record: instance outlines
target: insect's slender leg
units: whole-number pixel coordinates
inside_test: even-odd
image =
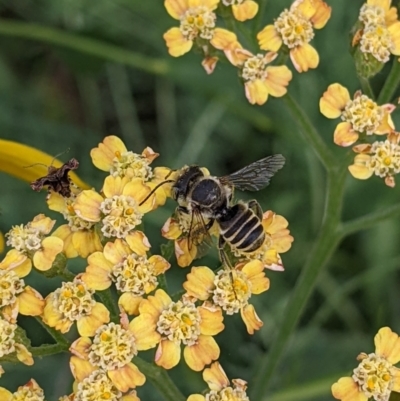
[[[261,207],[259,203],[255,200],[250,200],[248,203],[248,207],[255,213],[257,217],[261,220],[263,219],[263,212]]]
[[[224,268],[229,270],[231,281],[233,291],[235,298],[236,299],[237,299],[234,282],[235,284],[234,277],[234,270],[235,270],[231,265],[229,260],[224,249],[224,247],[226,243],[225,239],[224,239],[221,234],[218,241],[218,248],[219,254],[221,261],[223,264]]]

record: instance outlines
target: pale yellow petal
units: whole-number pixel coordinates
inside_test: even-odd
[[[75,233],[76,232],[73,232],[68,224],[64,224],[59,227],[53,232],[52,236],[57,237],[63,240],[63,252],[68,259],[77,257],[79,255],[73,244],[73,237]]]
[[[181,355],[180,343],[167,340],[162,340],[159,344],[155,356],[155,363],[159,366],[163,367],[165,369],[170,369],[174,367],[179,363]]]
[[[262,50],[267,50],[277,52],[283,44],[282,39],[278,32],[273,25],[267,25],[264,29],[257,34],[257,38],[259,45]]]
[[[320,29],[324,27],[330,18],[331,16],[332,9],[328,4],[321,0],[317,1],[316,2],[316,9],[314,14],[311,19],[312,24],[315,29]]]
[[[72,239],[72,244],[74,248],[82,258],[87,258],[91,254],[98,251],[102,251],[103,247],[99,236],[96,231],[92,230],[83,230],[79,231],[73,232]]]
[[[102,304],[98,302],[96,302],[89,315],[81,318],[77,322],[77,328],[80,335],[90,337],[94,336],[98,328],[104,324],[108,323],[110,320],[110,313],[108,309]]]
[[[33,264],[38,270],[45,271],[50,269],[57,255],[62,252],[63,248],[63,241],[59,238],[50,236],[42,240],[42,249],[34,253],[33,260]]]
[[[198,308],[201,319],[200,326],[200,330],[201,334],[208,336],[212,336],[217,334],[221,332],[224,328],[222,310],[219,308],[210,308],[203,306]]]
[[[321,113],[326,117],[331,119],[336,118],[340,116],[342,111],[345,107],[348,101],[350,101],[350,96],[348,90],[340,84],[336,83],[335,84],[331,84],[320,99],[320,103],[319,104]]]
[[[294,66],[298,72],[306,72],[309,68],[313,69],[317,67],[319,63],[319,56],[317,51],[309,44],[303,44],[302,46],[298,46],[290,50],[290,57]]]
[[[188,5],[188,0],[165,0],[164,5],[169,15],[175,19],[180,19],[180,18],[187,10],[189,6]]]
[[[201,300],[207,300],[210,296],[210,291],[215,287],[214,283],[215,275],[212,270],[205,266],[192,267],[191,272],[187,276],[187,281],[183,282],[183,287],[189,295]]]
[[[132,315],[138,315],[139,313],[139,306],[143,299],[143,297],[135,295],[129,292],[124,292],[120,297],[118,301],[118,305],[120,305],[127,314]]]
[[[103,142],[98,144],[98,148],[93,148],[90,153],[91,158],[94,165],[101,170],[109,172],[113,165],[113,161],[117,154],[122,154],[128,151],[122,140],[116,136],[111,135],[104,138]]]
[[[344,377],[340,379],[339,378],[338,382],[334,383],[331,388],[332,394],[334,398],[344,401],[365,401],[369,398],[365,394],[359,391],[358,386],[351,377]]]
[[[373,175],[373,171],[368,168],[367,165],[371,158],[369,155],[365,154],[357,154],[354,160],[354,164],[349,166],[348,168],[353,177],[358,179],[365,180],[369,178]]]
[[[147,251],[151,248],[150,242],[144,233],[140,231],[134,231],[125,237],[125,239],[129,246],[132,251],[137,254],[143,256],[145,256]]]
[[[212,336],[200,335],[198,338],[197,343],[191,346],[185,346],[184,351],[184,358],[187,364],[191,369],[195,371],[199,371],[203,370],[205,366],[209,364],[213,361],[218,359],[220,354],[220,350],[218,345]]]
[[[156,323],[152,319],[152,317],[145,314],[142,314],[132,320],[129,325],[130,330],[134,335],[135,339],[135,343],[138,350],[147,350],[154,347],[161,341],[161,337],[157,330]]]
[[[123,392],[127,392],[128,390],[137,386],[141,386],[145,383],[146,379],[142,372],[132,363],[129,363],[118,369],[107,371],[109,377],[117,389]]]
[[[268,92],[271,96],[280,97],[284,96],[287,92],[287,87],[289,83],[292,78],[292,73],[287,66],[281,65],[283,66],[273,66],[267,67],[266,72],[267,70],[267,76],[265,80],[265,84]]]
[[[242,3],[237,5],[233,5],[232,7],[232,11],[235,18],[237,20],[242,22],[250,19],[254,18],[257,13],[259,8],[257,3],[251,0],[247,0]]]
[[[111,198],[116,195],[122,195],[124,189],[126,185],[130,180],[130,178],[125,176],[126,177],[115,176],[117,177],[111,176],[107,176],[104,181],[103,190],[104,195],[108,198]]]
[[[96,222],[100,221],[100,206],[103,201],[104,200],[102,196],[93,190],[85,190],[80,193],[77,197],[75,201],[73,206],[76,214],[85,220],[92,222]]]
[[[44,308],[45,302],[41,294],[30,286],[26,286],[23,292],[18,295],[19,312],[23,315],[30,316],[37,316],[42,314]]]
[[[255,310],[253,305],[249,304],[248,303],[241,311],[241,315],[242,319],[246,326],[247,330],[248,333],[252,335],[255,331],[260,329],[263,325],[263,323],[258,316]]]
[[[374,339],[376,350],[376,354],[385,358],[392,364],[397,364],[400,360],[400,340],[399,336],[388,327],[384,327],[379,330]]]
[[[211,44],[216,48],[220,50],[228,50],[232,48],[232,46],[236,44],[237,40],[237,36],[232,32],[228,30],[220,28],[215,28],[213,37],[210,41]]]
[[[211,364],[210,368],[206,368],[203,373],[203,378],[207,383],[210,389],[214,391],[219,391],[224,388],[228,387],[230,385],[229,380],[225,372],[219,362],[215,362]]]
[[[400,55],[400,22],[398,21],[394,23],[388,28],[388,29],[391,36],[393,46],[390,50],[392,54],[396,55]]]
[[[193,43],[191,40],[187,40],[183,35],[179,28],[175,27],[165,32],[163,36],[167,46],[169,54],[174,57],[178,57],[183,55],[190,51],[192,47]]]
[[[345,147],[349,146],[353,144],[358,140],[359,136],[356,132],[352,130],[351,125],[351,124],[347,122],[343,122],[338,124],[335,130],[334,135],[334,142],[335,144],[340,146]]]

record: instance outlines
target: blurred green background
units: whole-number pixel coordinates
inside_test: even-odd
[[[239,316],[225,318],[226,330],[216,337],[221,347],[221,363],[230,378],[238,377],[251,382],[261,357],[267,353],[286,304],[321,224],[324,201],[325,173],[310,145],[303,140],[294,121],[281,99],[272,98],[262,107],[249,105],[235,68],[220,62],[213,75],[207,76],[200,64],[201,57],[193,52],[174,60],[168,55],[162,36],[167,29],[178,24],[166,12],[161,0],[57,0],[0,0],[0,137],[25,143],[54,155],[71,148],[61,159],[77,158],[81,163],[78,172],[82,179],[99,189],[104,175],[91,164],[89,153],[107,134],[119,135],[130,150],[140,153],[145,146],[150,146],[162,155],[153,164],[175,168],[195,163],[205,166],[215,175],[223,175],[272,153],[282,153],[287,161],[284,169],[277,174],[268,188],[255,195],[265,210],[271,209],[287,218],[291,232],[295,239],[291,250],[282,256],[286,272],[266,272],[271,280],[271,290],[251,300],[265,326],[253,336],[249,336]],[[360,351],[373,352],[373,337],[379,328],[386,325],[399,332],[400,328],[399,221],[394,219],[350,237],[343,242],[322,274],[281,363],[266,399],[270,401],[310,400],[331,400],[330,385],[357,365],[355,358]],[[313,43],[320,53],[319,68],[300,75],[295,72],[288,91],[301,104],[321,135],[336,154],[338,164],[343,162],[346,151],[333,145],[332,134],[337,121],[329,121],[319,113],[318,100],[329,84],[339,82],[353,92],[360,88],[349,48],[349,32],[357,17],[362,1],[331,0],[332,16],[325,29],[317,32]],[[72,379],[68,365],[68,355],[37,359],[33,368],[4,364],[6,373],[0,380],[0,385],[13,391],[33,376],[45,390],[47,401],[69,392]],[[0,231],[7,232],[13,224],[25,223],[40,212],[56,218],[60,217],[47,209],[44,192],[37,194],[27,184],[0,172]],[[113,53],[106,53],[103,58],[50,43],[55,38],[46,32],[42,41],[7,35],[1,27],[4,21],[34,22],[23,35],[29,37],[41,33],[39,26],[55,28],[73,34],[78,47],[86,37],[97,40],[87,46],[94,51],[96,42],[155,60],[155,64],[144,62],[145,68],[139,69],[113,61]],[[348,174],[343,217],[349,219],[396,204],[399,200],[399,187],[391,189],[376,177],[364,182],[357,181]],[[176,206],[170,200],[166,206],[146,217],[146,229],[155,253],[159,252],[161,226]],[[186,396],[206,388],[200,374],[189,371],[182,362],[170,374]],[[255,33],[276,17],[291,1],[258,1],[265,4],[265,14],[244,24],[245,29]],[[31,318],[20,318],[20,324],[27,329],[34,346],[49,340],[41,329]],[[34,274],[25,280],[46,295],[59,284],[59,280],[50,280]],[[176,268],[166,274],[172,289],[179,289],[188,271]],[[149,382],[138,391],[143,400],[158,400],[160,395]],[[371,82],[377,94],[388,72],[389,65]],[[146,66],[169,65],[167,73],[154,74],[146,71]],[[214,269],[218,264],[216,252],[211,252],[206,261]],[[85,262],[72,260],[71,265],[76,272],[85,267]],[[255,194],[237,193],[242,199],[250,199]],[[399,112],[393,117],[399,128]],[[249,50],[258,51],[253,42]]]

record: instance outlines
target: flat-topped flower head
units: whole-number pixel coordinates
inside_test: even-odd
[[[389,26],[396,22],[397,22],[397,11],[396,7],[391,7],[391,0],[368,0],[363,5],[360,10],[359,19],[363,24],[365,28],[372,25],[382,25]]]
[[[353,371],[352,377],[342,377],[339,381],[332,385],[332,393],[335,398],[344,401],[365,401],[372,397],[376,401],[388,401],[392,391],[400,392],[400,370],[394,366],[400,361],[400,341],[399,336],[388,327],[380,328],[374,340],[375,344],[375,352],[370,354],[362,353],[357,357],[359,364]]]
[[[104,182],[103,191],[104,196],[93,190],[82,191],[77,197],[73,205],[74,210],[77,215],[84,220],[91,222],[100,223],[103,236],[109,238],[124,238],[129,234],[134,231],[137,226],[141,224],[143,215],[152,210],[155,204],[155,196],[153,195],[142,204],[141,203],[150,193],[150,188],[139,178],[118,177],[108,176]]]
[[[31,354],[23,344],[16,342],[16,335],[17,325],[6,320],[0,317],[0,358],[7,355],[15,354],[18,360],[26,365],[30,366],[33,365],[34,361]],[[0,367],[0,376],[5,371]]]
[[[254,18],[258,11],[259,7],[257,3],[252,0],[222,0],[223,5],[232,7],[232,12],[236,20],[243,22],[244,21]]]
[[[77,276],[73,282],[69,282],[63,283],[61,287],[49,294],[46,298],[46,304],[43,315],[43,319],[44,323],[64,333],[68,332],[73,324],[77,321],[77,327],[78,331],[81,336],[93,336],[98,328],[105,323],[109,323],[110,317],[109,312],[105,306],[94,299],[94,290],[89,289],[85,283]]]
[[[32,221],[25,225],[13,226],[12,229],[5,235],[8,237],[7,244],[12,247],[21,254],[32,260],[35,268],[42,271],[49,270],[51,267],[56,257],[63,249],[63,241],[59,238],[52,236],[47,236],[55,224],[55,220],[52,220],[42,214],[38,214]]]
[[[82,382],[94,372],[100,370],[105,371],[108,377],[116,388],[123,393],[132,388],[145,384],[145,377],[131,360],[136,356],[139,350],[146,350],[154,347],[158,343],[159,337],[154,332],[155,325],[150,324],[144,317],[140,316],[128,323],[127,318],[121,319],[121,324],[109,323],[98,328],[92,341],[89,337],[80,337],[73,343],[70,349],[73,355],[70,360],[71,370],[75,378],[79,383]]]
[[[219,0],[200,0],[196,1],[190,0],[165,0],[164,4],[170,16],[180,21],[180,26],[169,29],[164,35],[164,39],[168,48],[170,56],[178,57],[190,51],[194,43],[208,56],[208,42],[215,48],[221,50],[225,50],[229,45],[237,40],[236,35],[228,30],[216,27],[216,15],[213,11],[218,7]]]
[[[212,270],[205,266],[197,267],[192,267],[191,272],[187,276],[187,280],[183,285],[188,294],[209,304],[219,307],[228,314],[231,315],[240,311],[242,319],[245,324],[249,334],[253,334],[255,330],[259,330],[263,324],[257,315],[253,306],[249,302],[250,298],[252,294],[259,294],[269,289],[269,279],[265,277],[264,267],[261,261],[255,260],[240,266],[230,271],[226,270],[222,270],[215,274]]]
[[[334,118],[341,117],[343,122],[338,124],[334,133],[334,142],[340,146],[349,146],[353,144],[362,136],[375,134],[380,135],[387,134],[392,131],[394,127],[390,114],[395,109],[395,105],[387,104],[380,106],[370,98],[360,92],[356,92],[353,99],[351,99],[348,90],[340,84],[331,84],[323,95],[320,100],[320,110],[323,115],[328,118]]]
[[[367,179],[374,175],[384,179],[386,186],[395,187],[395,180],[394,176],[400,172],[400,133],[390,133],[386,141],[377,141],[372,144],[363,144],[352,147],[357,154],[354,160],[354,164],[349,166],[350,173],[357,179]]]
[[[330,18],[331,8],[323,0],[295,0],[289,10],[284,10],[276,20],[273,25],[267,25],[257,36],[259,43],[261,49],[276,52],[284,45],[289,49],[290,57],[294,66],[298,72],[304,72],[311,68],[316,68],[319,63],[319,56],[317,52],[309,43],[314,38],[314,29],[322,29]]]
[[[121,307],[130,315],[137,314],[139,305],[144,295],[149,293],[156,289],[158,285],[157,276],[163,273],[171,266],[165,259],[158,255],[153,255],[147,259],[146,252],[150,247],[146,236],[137,230],[135,233],[127,236],[126,241],[118,239],[114,242],[109,242],[105,245],[103,253],[97,252],[89,256],[86,271],[82,276],[82,280],[91,288],[95,290],[106,290],[114,282],[118,291],[122,293],[118,302]]]
[[[44,391],[33,378],[29,382],[22,386],[18,387],[17,391],[13,393],[4,388],[0,387],[0,400],[5,401],[45,401]]]
[[[8,270],[4,270],[0,269],[0,313],[2,317],[12,323],[16,323],[16,320],[19,313],[23,315],[38,316],[42,314],[44,306],[44,302],[43,298],[36,290],[29,286],[26,286],[24,282],[18,275],[16,271],[12,269]]]
[[[219,362],[214,362],[210,367],[205,369],[203,373],[203,378],[208,384],[210,391],[204,394],[193,394],[188,397],[187,401],[223,401],[227,400],[236,401],[249,401],[246,391],[247,387],[247,382],[241,379],[233,379],[231,384],[225,372]]]
[[[178,364],[181,356],[181,344],[184,344],[184,358],[191,370],[200,371],[208,364],[219,357],[220,350],[213,337],[224,329],[221,309],[217,307],[196,306],[193,299],[184,295],[181,300],[175,302],[162,290],[157,290],[154,296],[150,296],[141,303],[139,309],[141,317],[150,325],[154,325],[156,333],[159,337],[159,343],[154,362],[166,369],[170,369]]]

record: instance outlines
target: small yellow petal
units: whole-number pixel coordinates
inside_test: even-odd
[[[198,338],[197,343],[191,346],[186,346],[184,349],[184,358],[187,364],[191,369],[195,371],[199,371],[203,370],[205,366],[209,364],[213,361],[219,358],[220,350],[218,345],[212,336],[200,335]]]
[[[365,164],[369,161],[371,157],[369,155],[363,154],[357,154],[354,160],[354,164],[349,166],[348,168],[353,177],[359,179],[364,180],[369,178],[373,175],[373,171],[369,169]]]
[[[268,88],[265,82],[261,79],[257,79],[253,81],[249,81],[245,83],[245,91],[246,97],[251,104],[255,104],[262,105],[267,101],[268,97]]]
[[[273,25],[267,25],[264,29],[257,34],[257,38],[259,45],[262,50],[265,50],[277,52],[281,47],[283,42],[281,37]]]
[[[334,383],[331,388],[332,394],[334,398],[344,401],[365,401],[369,398],[362,392],[360,392],[358,386],[351,377],[344,377],[340,379],[339,378],[338,382]]]
[[[135,343],[139,351],[140,350],[147,350],[156,346],[160,342],[161,338],[160,334],[156,331],[156,323],[152,319],[152,317],[145,314],[141,314],[141,315],[135,318],[130,322],[129,327],[134,335],[135,339]]]
[[[88,230],[79,231],[73,232],[72,239],[72,244],[74,248],[77,252],[82,258],[87,258],[91,254],[95,252],[100,251],[103,249],[100,238],[96,231]]]
[[[180,18],[187,10],[189,6],[188,5],[188,0],[165,0],[164,5],[169,15],[175,19],[180,19]]]
[[[57,255],[62,252],[63,248],[63,241],[59,238],[51,236],[46,238],[42,241],[42,249],[34,253],[33,260],[33,264],[38,270],[45,271],[50,269]]]
[[[77,322],[77,327],[78,331],[81,336],[94,336],[96,331],[100,326],[109,322],[110,320],[110,313],[106,307],[102,303],[96,302],[89,315],[81,318]]]
[[[118,301],[118,305],[120,305],[127,314],[132,315],[138,315],[139,313],[139,306],[143,299],[143,297],[137,296],[131,293],[127,292],[121,295]]]
[[[199,313],[201,317],[200,330],[201,334],[209,336],[215,335],[221,332],[224,328],[222,310],[219,308],[215,308],[211,309],[203,306],[198,308]]]
[[[85,220],[92,222],[96,222],[100,221],[100,206],[103,201],[104,200],[102,196],[93,190],[85,190],[80,193],[77,197],[73,206],[74,209],[77,215]]]
[[[136,386],[140,386],[145,383],[146,379],[142,372],[132,363],[128,363],[121,368],[109,371],[108,370],[108,375],[111,380],[117,389],[123,392],[127,392],[131,388],[135,388]]]
[[[77,381],[80,382],[82,381],[97,369],[97,368],[90,364],[90,362],[86,360],[79,358],[75,356],[70,357],[70,367],[72,374]]]
[[[340,146],[345,147],[349,146],[353,144],[358,140],[359,136],[356,132],[352,130],[351,125],[351,124],[347,122],[343,122],[338,124],[335,130],[334,135],[334,142],[335,144]]]
[[[192,47],[193,43],[192,41],[186,39],[183,35],[179,28],[174,27],[165,32],[163,36],[167,46],[169,54],[174,57],[178,57],[183,55],[190,51]]]
[[[332,9],[328,4],[321,0],[315,2],[316,8],[315,12],[311,19],[312,24],[315,29],[320,29],[324,27],[330,18],[331,16]]]
[[[20,344],[15,344],[16,354],[18,360],[28,366],[30,366],[34,364],[34,361],[32,355],[24,345]]]
[[[115,176],[117,177],[111,176],[107,176],[104,181],[103,190],[105,197],[110,198],[111,198],[116,195],[120,195],[123,194],[123,191],[126,185],[130,180],[130,178],[125,176],[126,177]]]
[[[19,311],[22,315],[31,316],[37,316],[42,314],[45,304],[44,300],[40,293],[31,287],[27,285],[24,290],[18,297]]]
[[[326,117],[331,119],[336,118],[340,116],[342,111],[345,107],[350,98],[349,92],[346,88],[339,84],[335,83],[330,85],[321,98],[319,104],[321,113]]]
[[[391,50],[390,50],[392,54],[396,55],[400,55],[400,22],[398,21],[388,27],[389,32],[391,36],[393,48],[392,46]]]
[[[212,270],[205,266],[192,267],[191,272],[187,276],[187,281],[184,282],[183,287],[189,295],[194,297],[200,300],[206,300],[209,298],[211,289],[215,287],[214,283],[215,275]]]
[[[220,28],[215,28],[213,37],[210,41],[211,44],[216,48],[220,50],[226,50],[230,49],[232,45],[234,45],[237,41],[237,36],[232,32],[228,30]]]
[[[139,231],[134,231],[134,232],[127,235],[125,239],[129,246],[132,251],[137,254],[143,256],[145,256],[147,251],[149,250],[151,246],[149,241],[145,234],[143,232]]]
[[[203,378],[207,383],[210,389],[214,391],[219,391],[224,388],[229,386],[229,380],[225,372],[219,362],[214,362],[210,367],[205,369],[203,373]]]
[[[242,3],[238,5],[233,5],[232,8],[233,14],[236,20],[243,22],[244,21],[254,18],[258,11],[259,7],[257,3],[251,0],[247,0]]]
[[[159,344],[155,356],[155,363],[159,366],[163,367],[165,369],[170,369],[174,367],[179,363],[181,355],[180,343],[175,342],[167,340],[162,340]]]
[[[254,334],[254,331],[259,330],[263,325],[263,323],[258,316],[255,310],[253,305],[249,304],[248,303],[241,311],[241,315],[242,319],[246,326],[247,330],[250,335]]]
[[[400,340],[399,336],[395,333],[388,327],[382,327],[378,332],[374,339],[375,344],[376,348],[376,354],[385,358],[392,364],[397,364],[400,360]]]
[[[319,56],[317,51],[311,45],[307,44],[303,44],[294,48],[290,50],[290,57],[294,66],[298,72],[306,72],[309,68],[313,69],[317,67],[319,63]]]
[[[280,97],[284,96],[287,92],[287,87],[289,83],[292,78],[292,73],[287,66],[281,65],[283,66],[271,66],[266,69],[267,73],[267,77],[265,81],[265,85],[269,94],[275,97]]]
[[[74,258],[78,256],[79,254],[77,250],[75,248],[73,244],[73,239],[74,233],[71,229],[69,225],[65,224],[56,229],[53,233],[52,236],[60,238],[63,242],[63,252],[67,258]]]
[[[117,154],[122,154],[128,151],[126,147],[121,139],[115,136],[108,136],[104,138],[103,142],[98,144],[98,147],[91,150],[90,155],[92,159],[93,164],[98,168],[103,171],[110,171],[113,164],[113,161]]]

